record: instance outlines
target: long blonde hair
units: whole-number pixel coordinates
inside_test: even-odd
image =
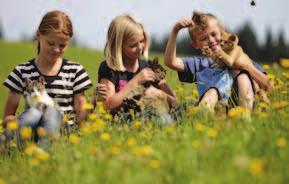
[[[125,71],[125,68],[123,63],[122,48],[124,41],[128,39],[141,30],[143,32],[145,45],[142,55],[145,59],[148,55],[148,37],[146,32],[142,23],[140,23],[137,19],[132,16],[128,14],[123,14],[119,16],[118,16],[111,21],[107,34],[107,40],[105,46],[104,53],[106,58],[106,62],[108,66],[112,69],[116,71]]]
[[[60,33],[71,38],[73,35],[73,30],[72,23],[69,17],[63,12],[58,10],[54,10],[54,11],[47,12],[43,17],[38,27],[37,34],[41,34],[43,35],[51,33]],[[37,52],[38,54],[40,51],[40,45],[38,41]]]

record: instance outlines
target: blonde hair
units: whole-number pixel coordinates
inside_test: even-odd
[[[148,55],[148,36],[144,28],[143,24],[138,21],[137,19],[132,16],[128,14],[124,14],[114,18],[110,24],[107,34],[107,40],[105,46],[104,53],[106,58],[106,62],[108,66],[112,69],[116,71],[125,71],[125,68],[123,63],[122,48],[124,41],[128,39],[141,30],[143,32],[145,45],[144,48],[142,55],[145,59]]]
[[[43,17],[39,25],[37,30],[37,34],[41,34],[43,35],[51,33],[60,33],[71,38],[73,35],[73,30],[72,23],[69,17],[64,12],[56,10],[48,12],[43,16]],[[38,41],[37,53],[38,52],[39,54],[40,50],[40,45]]]
[[[208,21],[212,19],[216,20],[219,26],[222,28],[222,27],[219,21],[216,16],[210,13],[196,12],[196,10],[193,14],[192,19],[194,23],[195,26],[193,27],[189,27],[188,31],[191,39],[194,40],[195,40],[194,32],[201,30],[205,30],[206,29],[208,25]]]

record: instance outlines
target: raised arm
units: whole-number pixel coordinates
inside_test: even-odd
[[[164,61],[165,65],[174,70],[182,72],[184,71],[184,65],[181,59],[176,56],[176,42],[178,33],[181,29],[193,26],[193,21],[190,19],[186,18],[178,21],[174,26],[170,34],[169,39],[167,43],[166,49],[164,55]]]

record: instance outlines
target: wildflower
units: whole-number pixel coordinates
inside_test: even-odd
[[[109,133],[102,133],[100,137],[102,140],[106,141],[110,140],[111,137]]]
[[[287,58],[281,58],[280,61],[280,65],[284,68],[289,68],[289,59]]]
[[[112,119],[112,115],[107,113],[105,113],[104,118],[106,120],[111,121]]]
[[[259,176],[263,174],[264,172],[264,162],[261,160],[259,159],[255,159],[251,161],[249,166],[249,170],[252,175],[255,176]]]
[[[31,156],[36,152],[37,148],[38,147],[34,144],[30,144],[32,145],[29,145],[25,148],[24,153],[29,156]]]
[[[40,148],[38,148],[35,154],[36,158],[41,161],[44,161],[48,159],[49,158],[49,154],[47,152]]]
[[[192,145],[195,149],[196,148],[200,147],[201,144],[199,140],[194,140],[192,141]]]
[[[263,67],[263,69],[268,70],[270,69],[270,65],[266,64],[264,64]]]
[[[278,102],[272,103],[272,106],[271,104],[272,109],[280,109],[285,107],[288,106],[288,102],[289,101],[283,100]]]
[[[152,154],[153,152],[152,148],[148,145],[144,145],[144,146],[135,147],[133,150],[133,152],[135,155],[142,156],[148,156]]]
[[[172,126],[169,126],[165,127],[164,131],[168,134],[172,134],[174,132],[174,128]]]
[[[276,143],[278,147],[282,148],[286,146],[287,143],[285,138],[279,138]]]
[[[97,107],[96,105],[97,109],[97,112],[102,114],[106,113],[105,107],[103,102],[97,102]]]
[[[289,72],[283,72],[282,75],[283,76],[287,79],[289,79]]]
[[[116,155],[118,155],[121,151],[120,147],[118,146],[112,146],[110,150],[111,154]]]
[[[0,134],[4,133],[3,132],[3,128],[0,124]]]
[[[29,127],[23,127],[22,129],[21,127],[20,134],[23,140],[24,139],[30,139],[32,134],[32,129]]]
[[[207,134],[208,136],[213,138],[217,136],[218,132],[214,129],[209,129],[207,132]]]
[[[149,167],[154,168],[152,169],[156,169],[160,167],[160,161],[158,160],[150,160],[149,163]]]
[[[249,110],[246,109],[242,107],[239,106],[231,109],[230,108],[229,114],[228,112],[229,117],[234,118],[246,120],[250,120],[250,114]]]
[[[73,144],[78,144],[79,142],[79,137],[77,135],[73,134],[72,134],[70,135],[69,136],[69,141]]]
[[[97,115],[93,113],[92,113],[88,115],[88,119],[93,121],[94,120],[98,119],[97,118]]]
[[[0,121],[0,127],[3,123],[3,120],[1,118]]]
[[[4,180],[0,178],[0,184],[6,184],[6,182]]]
[[[137,121],[133,123],[133,128],[135,129],[139,129],[141,127],[142,123],[143,122]]]
[[[134,146],[136,143],[135,139],[133,138],[128,138],[127,141],[127,145],[130,147]]]
[[[33,159],[29,161],[29,165],[32,167],[38,166],[40,163],[41,162],[37,159]]]
[[[93,110],[94,108],[95,107],[91,104],[89,103],[87,103],[83,105],[83,108],[86,110]]]
[[[91,129],[89,125],[90,124],[85,124],[85,125],[81,127],[80,131],[84,134],[87,135],[85,134],[90,134],[91,133]]]
[[[96,120],[93,124],[92,122],[91,128],[93,132],[99,131],[103,130],[103,128],[105,124],[105,122],[104,121],[99,119],[100,120]]]
[[[46,132],[44,128],[42,127],[38,127],[36,131],[37,131],[37,135],[41,138],[46,136]]]
[[[16,130],[18,127],[18,123],[14,121],[10,121],[12,122],[8,122],[7,127],[8,130]]]
[[[94,146],[89,146],[88,150],[88,154],[91,156],[95,156],[97,152],[97,148]]]
[[[195,126],[195,129],[200,132],[203,132],[204,131],[206,127],[202,124],[201,123],[197,123]]]

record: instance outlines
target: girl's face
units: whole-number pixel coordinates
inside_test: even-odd
[[[67,36],[60,33],[56,33],[40,34],[39,32],[38,36],[38,40],[40,45],[40,50],[39,55],[40,55],[46,58],[46,60],[51,60],[53,61],[61,57],[68,45],[70,40],[70,37]]]
[[[122,47],[122,53],[124,61],[135,61],[140,58],[141,54],[142,55],[145,45],[145,38],[142,30],[138,32],[137,32],[131,37],[125,40],[124,41]]]
[[[193,43],[193,46],[196,48],[201,49],[205,47],[205,46],[209,46],[214,52],[217,48],[217,47],[221,41],[221,33],[222,31],[218,23],[215,19],[209,19],[208,22],[207,28],[204,30],[198,30],[195,32],[196,38]]]

